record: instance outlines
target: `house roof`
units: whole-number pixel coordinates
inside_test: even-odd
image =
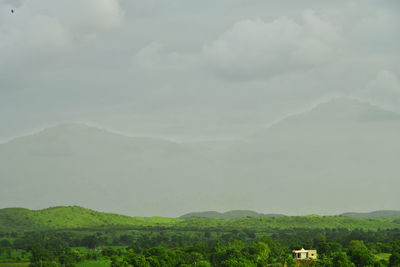
[[[312,252],[316,252],[316,250],[306,250],[303,248],[300,250],[294,250],[291,252],[295,253],[299,253]]]

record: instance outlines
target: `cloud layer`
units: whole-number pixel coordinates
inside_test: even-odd
[[[132,134],[143,134],[179,138],[183,136],[191,138],[237,137],[332,96],[345,95],[361,98],[398,111],[400,98],[399,86],[400,54],[397,47],[400,40],[397,30],[399,23],[399,4],[395,1],[342,1],[328,3],[312,0],[297,3],[282,1],[279,5],[268,1],[256,0],[250,4],[239,0],[207,1],[197,2],[192,0],[168,2],[157,0],[148,1],[104,0],[17,1],[1,0],[0,5],[0,124],[2,128],[0,140],[40,127],[62,121],[85,121]]]
[[[261,19],[249,20],[244,20],[237,22],[210,45],[206,45],[203,50],[204,55],[209,62],[211,67],[211,71],[225,75],[229,78],[241,77],[245,79],[265,79],[275,75],[279,75],[298,70],[307,70],[315,67],[319,67],[332,59],[337,48],[340,37],[334,26],[328,21],[326,21],[311,10],[307,10],[302,13],[300,22],[297,22],[292,19],[285,16],[280,17],[270,22],[265,22]]]

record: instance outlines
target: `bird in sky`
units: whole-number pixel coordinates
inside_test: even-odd
[[[11,13],[14,13],[14,9],[11,9]]]

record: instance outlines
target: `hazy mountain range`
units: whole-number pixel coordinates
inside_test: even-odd
[[[96,209],[134,215],[152,215],[177,216],[193,210],[208,210],[253,209],[268,213],[282,213],[291,215],[316,213],[323,214],[337,214],[347,210],[364,211],[399,208],[400,164],[400,115],[354,99],[338,98],[319,105],[307,111],[286,118],[241,140],[176,143],[160,139],[124,136],[101,129],[73,123],[54,126],[32,135],[21,137],[0,145],[0,175],[1,179],[0,198],[1,207],[20,206],[31,208],[40,208],[57,205],[81,205]]]
[[[376,218],[389,217],[400,216],[400,211],[396,210],[379,210],[381,211],[366,212],[362,213],[358,212],[347,212],[340,215],[342,216],[357,218]]]
[[[221,212],[213,211],[197,212],[193,212],[182,215],[180,218],[211,218],[228,219],[232,219],[246,217],[281,217],[286,215],[280,214],[264,214],[249,210],[231,210],[233,211]]]
[[[223,212],[223,213],[215,211],[195,212],[190,212],[179,217],[182,218],[208,218],[229,219],[233,219],[247,217],[283,217],[287,215],[281,214],[264,214],[249,210],[233,210],[231,211]],[[366,212],[362,213],[356,212],[348,212],[333,216],[338,216],[356,218],[385,218],[396,217],[400,216],[400,211],[392,210],[379,210],[381,211]]]

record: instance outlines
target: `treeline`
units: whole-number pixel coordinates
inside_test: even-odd
[[[158,246],[144,249],[139,247],[118,248],[106,247],[96,251],[90,251],[86,254],[81,253],[78,249],[73,250],[67,247],[60,250],[49,249],[45,249],[39,244],[31,245],[28,250],[31,254],[30,261],[30,267],[54,267],[65,266],[72,267],[86,259],[93,259],[110,260],[110,267],[125,267],[132,266],[137,267],[170,266],[184,267],[195,266],[218,266],[222,267],[241,266],[245,267],[278,266],[295,266],[299,263],[293,260],[291,256],[285,249],[276,245],[272,239],[265,238],[264,242],[261,241],[245,244],[241,241],[236,241],[223,245],[218,243],[212,246],[201,244],[184,248],[180,247],[172,248],[167,248],[163,246]],[[363,241],[356,240],[352,240],[345,253],[336,246],[336,249],[323,254],[319,260],[314,260],[302,261],[301,265],[338,267],[363,266],[400,266],[400,256],[399,251],[392,254],[389,261],[381,260],[376,259],[373,254],[365,245]],[[268,243],[272,243],[272,247]]]
[[[188,246],[201,242],[214,242],[218,240],[224,244],[236,240],[240,240],[246,243],[256,241],[265,236],[269,236],[283,246],[291,249],[295,249],[301,247],[315,248],[323,241],[339,243],[342,247],[347,247],[351,240],[363,240],[368,247],[375,253],[390,253],[392,250],[393,242],[400,240],[400,229],[393,229],[373,231],[367,231],[360,229],[351,230],[345,229],[293,229],[283,230],[277,229],[261,232],[251,229],[233,230],[225,231],[227,230],[181,231],[166,229],[151,228],[146,230],[137,231],[114,229],[109,229],[103,230],[97,229],[81,231],[37,231],[17,233],[0,233],[0,247],[10,247],[16,249],[26,249],[28,245],[35,243],[39,243],[46,247],[53,247],[60,244],[72,247],[87,246],[90,242],[98,246],[129,246],[134,242],[143,247],[151,247],[159,245],[163,245],[167,247]]]
[[[400,229],[372,231],[339,229],[298,229],[282,230],[276,229],[267,234],[250,229],[223,231],[180,231],[172,230],[134,231],[125,231],[109,229],[102,231],[51,231],[16,233],[3,234],[0,239],[0,259],[12,258],[12,250],[21,251],[22,258],[29,257],[32,266],[73,266],[82,260],[103,258],[111,261],[111,266],[265,266],[269,264],[278,266],[284,264],[293,265],[291,250],[303,248],[318,250],[318,260],[308,264],[319,266],[400,266]],[[375,256],[380,253],[386,253],[391,255],[389,259],[380,259]],[[86,247],[87,251],[83,252],[76,247]],[[114,249],[117,245],[125,248]]]

